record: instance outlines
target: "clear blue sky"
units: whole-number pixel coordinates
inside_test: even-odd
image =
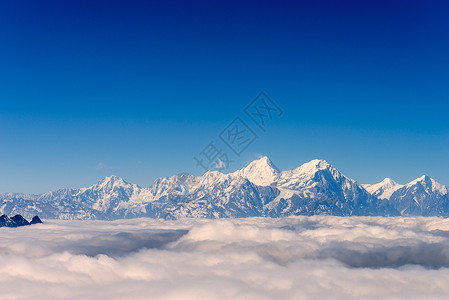
[[[0,3],[0,192],[25,192],[38,193],[59,188],[90,186],[103,177],[113,173],[142,186],[149,186],[155,178],[185,172],[201,174],[192,159],[236,117],[241,116],[260,137],[230,166],[233,171],[261,155],[267,155],[281,169],[289,169],[315,158],[326,159],[348,176],[362,183],[374,183],[388,176],[403,184],[426,173],[445,185],[449,183],[449,3],[445,1],[244,1],[55,1],[25,1],[7,0]],[[265,90],[284,111],[283,115],[269,123],[264,134],[246,118],[242,110],[261,90]]]

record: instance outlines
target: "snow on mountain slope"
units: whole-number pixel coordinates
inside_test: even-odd
[[[316,159],[306,163],[295,169],[281,172],[277,184],[281,188],[291,190],[300,190],[307,189],[318,184],[313,179],[316,174],[321,171],[325,171],[330,172],[332,176],[339,177],[343,176],[335,168],[325,161]]]
[[[401,185],[389,178],[385,178],[384,180],[379,183],[371,185],[369,184],[363,184],[362,186],[371,194],[376,197],[380,199],[390,199],[391,195],[397,190],[403,187],[403,185]]]
[[[405,186],[410,187],[418,185],[421,185],[425,187],[425,192],[429,194],[433,194],[446,195],[449,193],[449,188],[439,183],[432,178],[426,175],[423,175],[423,176],[412,181]]]
[[[202,178],[203,184],[186,197],[181,209],[173,215],[178,217],[185,216],[206,217],[210,218],[263,216],[264,205],[273,199],[277,196],[277,190],[270,187],[264,187],[255,185],[247,179],[240,176],[229,174],[217,177],[213,177],[216,179],[212,184],[209,180],[211,178]],[[210,177],[211,174],[205,174],[204,177]]]
[[[437,182],[428,176],[425,175],[412,181],[394,192],[390,197],[390,201],[401,214],[407,216],[442,216],[449,217],[449,188]]]
[[[340,215],[344,216],[351,215],[396,215],[395,211],[385,203],[374,197],[367,192],[353,180],[346,177],[326,161],[315,159],[293,170],[281,172],[277,180],[274,185],[280,190],[280,195],[269,206],[271,216],[298,214],[306,215],[323,214]]]
[[[137,185],[128,183],[121,178],[113,175],[114,176],[107,177],[101,180],[89,188],[85,189],[80,189],[76,195],[76,199],[81,199],[84,203],[88,203],[91,208],[102,213],[106,216],[114,215],[118,216],[127,217],[140,214],[140,212],[145,212],[144,203],[151,200],[151,194]]]
[[[345,176],[330,164],[323,160],[313,160],[295,169],[280,172],[267,157],[261,157],[242,169],[230,174],[224,174],[217,171],[210,171],[201,176],[182,174],[157,179],[149,188],[142,188],[135,184],[131,184],[116,176],[106,177],[90,187],[78,189],[62,189],[38,195],[30,195],[11,193],[0,195],[0,214],[21,214],[27,217],[39,215],[45,218],[74,219],[115,219],[139,217],[143,216],[157,218],[205,217],[211,218],[262,216],[278,217],[293,215],[311,215],[322,214],[342,216],[357,215],[381,215],[386,216],[402,214],[407,215],[449,215],[448,188],[425,176],[401,187],[389,178],[378,184],[361,186],[353,180]]]
[[[170,195],[175,195],[182,196],[188,193],[192,189],[199,184],[199,178],[191,174],[180,174],[175,176],[158,178],[149,189],[150,193],[154,199],[158,199],[165,196]]]
[[[140,216],[144,211],[144,204],[151,199],[151,195],[145,190],[134,184],[130,184],[119,177],[115,176],[111,176],[102,179],[92,186],[88,188],[72,189],[67,188],[38,195],[23,197],[17,196],[14,198],[8,197],[4,199],[0,198],[0,212],[7,214],[11,214],[20,213],[27,217],[38,214],[44,218],[75,219],[110,219]]]

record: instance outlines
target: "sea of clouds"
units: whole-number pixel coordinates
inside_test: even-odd
[[[238,299],[449,299],[449,219],[434,218],[341,217],[315,216],[309,217],[228,219],[220,220],[188,219],[169,221],[142,218],[130,220],[106,221],[72,221],[44,220],[44,224],[15,228],[0,228],[0,299]]]

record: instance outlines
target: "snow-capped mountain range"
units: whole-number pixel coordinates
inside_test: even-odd
[[[215,218],[260,216],[275,217],[295,215],[335,215],[340,216],[363,215],[397,216],[398,215],[449,216],[449,188],[426,176],[417,179],[406,185],[400,185],[388,178],[377,184],[371,185],[361,185],[344,175],[324,160],[313,160],[293,170],[279,171],[266,156],[252,162],[246,167],[233,173],[225,174],[215,171],[209,171],[201,176],[182,174],[158,179],[148,188],[143,188],[125,181],[120,177],[112,176],[104,178],[89,188],[73,189],[68,188],[37,195],[13,193],[0,194],[0,214],[21,214],[28,218],[37,214],[43,218],[72,219],[113,219],[143,217],[174,219],[184,217],[194,217]]]

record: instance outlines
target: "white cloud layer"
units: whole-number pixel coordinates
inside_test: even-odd
[[[45,224],[16,228],[0,228],[0,299],[237,299],[439,299],[449,299],[449,220],[438,218],[325,217],[325,216],[275,219],[254,218],[246,219],[206,220],[187,219],[174,221],[143,219],[112,221],[68,221],[44,220]]]

